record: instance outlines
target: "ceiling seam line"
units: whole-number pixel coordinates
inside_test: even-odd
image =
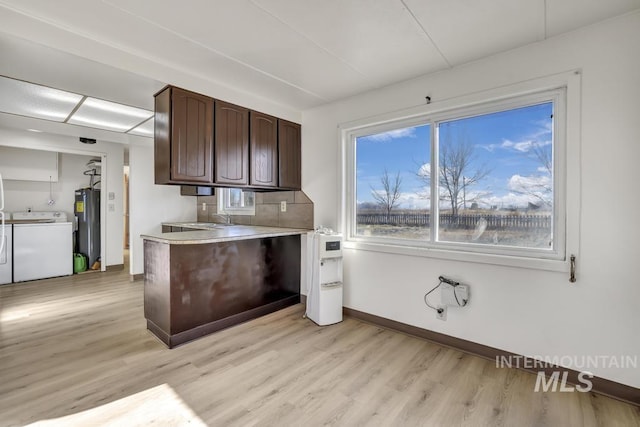
[[[452,68],[453,66],[432,38],[424,26],[422,25],[413,12],[406,3],[405,0],[400,0],[405,9],[415,22],[421,29],[425,35],[439,54],[448,67]]]
[[[314,45],[331,56],[337,59],[344,64],[357,73],[364,77],[368,77],[368,75],[361,71],[356,67],[351,64],[340,56],[325,48],[303,33],[297,30],[286,22],[270,11],[260,5],[253,0],[249,0],[255,7],[261,10],[294,32],[313,44]],[[378,87],[378,86],[372,83],[374,87]]]
[[[104,3],[120,11],[143,21],[148,24],[168,32],[181,39],[185,40],[209,51],[219,55],[241,65],[280,82],[288,86],[299,90],[307,94],[329,103],[331,101],[311,91],[289,82],[279,77],[251,65],[239,59],[233,57],[215,49],[205,45],[193,39],[147,19],[123,9],[107,0],[103,0]]]

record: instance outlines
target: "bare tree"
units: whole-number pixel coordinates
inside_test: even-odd
[[[536,143],[532,144],[531,153],[540,164],[543,175],[525,178],[512,190],[517,193],[526,195],[538,202],[538,206],[543,205],[550,208],[553,204],[553,196],[552,173],[553,169],[552,150],[547,148],[544,144]]]
[[[532,153],[536,158],[542,165],[546,172],[550,175],[552,174],[552,150],[545,149],[545,145],[538,143],[533,143],[532,148]]]
[[[476,202],[489,193],[470,193],[468,189],[490,174],[490,170],[483,166],[474,167],[476,156],[474,152],[475,146],[466,138],[459,138],[454,141],[449,137],[439,145],[439,162],[438,179],[440,195],[440,199],[449,201],[453,217],[457,216],[460,208],[466,203]],[[417,174],[426,184],[430,186],[431,178],[430,173],[425,173],[422,166]]]
[[[388,171],[385,168],[384,173],[380,179],[382,186],[382,190],[377,190],[371,186],[371,194],[375,201],[385,210],[387,217],[387,222],[389,222],[390,215],[393,209],[398,205],[401,192],[402,179],[399,172],[396,175],[394,179],[390,178]]]

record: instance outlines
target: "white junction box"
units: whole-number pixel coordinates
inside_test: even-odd
[[[307,317],[317,324],[323,326],[342,322],[343,276],[342,236],[338,234],[309,233],[308,240],[310,242],[309,261],[308,267],[310,271],[307,296]]]
[[[442,306],[463,307],[468,303],[469,299],[469,289],[467,285],[459,284],[456,287],[446,283],[441,283],[441,302]]]

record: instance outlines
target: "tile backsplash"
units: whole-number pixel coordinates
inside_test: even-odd
[[[314,209],[313,203],[303,191],[280,191],[276,192],[256,192],[256,211],[255,216],[231,215],[231,222],[235,224],[244,225],[269,226],[294,228],[314,229],[313,213]],[[197,222],[223,222],[222,218],[217,215],[217,196],[197,196]],[[287,212],[280,212],[280,205],[282,201],[287,201]],[[206,210],[202,209],[202,203],[206,203]]]

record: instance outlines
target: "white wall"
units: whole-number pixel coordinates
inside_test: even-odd
[[[157,233],[161,232],[161,222],[189,222],[196,221],[196,215],[195,196],[180,196],[180,186],[154,185],[154,151],[152,145],[145,145],[131,144],[129,148],[129,162],[130,166],[129,183],[130,223],[130,275],[142,274],[144,270],[143,239],[139,238],[141,234]]]
[[[45,133],[38,133],[4,128],[0,128],[0,145],[79,154],[88,156],[95,155],[106,155],[106,169],[103,163],[103,171],[106,170],[107,178],[102,184],[102,192],[108,205],[113,204],[113,210],[106,209],[106,220],[104,225],[106,229],[106,249],[101,257],[107,266],[123,264],[123,246],[122,242],[123,230],[122,200],[123,158],[123,145],[102,140],[98,140],[96,144],[91,145],[81,144],[76,137],[57,135]],[[107,192],[114,192],[115,200],[106,200]]]
[[[638,283],[638,248],[640,233],[635,217],[640,208],[640,193],[637,188],[637,163],[640,156],[640,57],[638,47],[640,36],[640,13],[635,13],[581,30],[442,72],[405,82],[315,109],[303,112],[303,189],[315,203],[315,224],[334,226],[338,223],[340,200],[338,188],[340,146],[337,124],[420,105],[429,94],[435,102],[580,68],[582,73],[581,149],[581,225],[577,283],[570,285],[567,274],[522,268],[505,267],[345,249],[345,305],[354,309],[520,354],[549,356],[620,355],[640,357],[640,341],[637,330],[640,320],[640,287]],[[450,310],[447,322],[439,321],[423,302],[424,292],[436,284],[439,274],[452,276],[471,285],[472,299],[469,308]],[[592,369],[595,375],[640,388],[640,369],[607,367]]]
[[[5,201],[5,212],[26,211],[28,207],[35,211],[62,211],[66,213],[69,221],[73,220],[74,212],[75,190],[89,185],[89,177],[82,174],[87,169],[86,164],[93,156],[59,153],[58,158],[58,181],[51,184],[52,193],[55,204],[51,205],[47,203],[50,197],[48,182],[9,180],[4,179]],[[2,155],[2,147],[0,147],[0,155]]]

